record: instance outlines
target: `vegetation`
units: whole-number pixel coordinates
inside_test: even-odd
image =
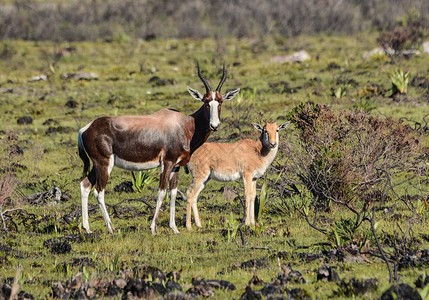
[[[383,54],[364,58],[364,53],[377,46],[377,34],[356,34],[350,37],[319,35],[288,38],[271,35],[261,38],[156,39],[144,41],[133,38],[94,42],[66,42],[3,40],[0,44],[1,173],[0,180],[0,199],[3,231],[0,237],[0,263],[2,282],[10,282],[20,272],[19,288],[39,299],[59,295],[58,280],[65,286],[67,280],[80,278],[83,284],[106,281],[120,278],[140,280],[148,271],[153,282],[156,277],[149,267],[159,268],[162,272],[181,271],[178,281],[185,291],[193,287],[193,279],[222,279],[235,284],[236,290],[215,290],[217,298],[238,298],[244,293],[263,288],[256,286],[246,290],[249,280],[282,283],[286,294],[312,298],[343,297],[379,298],[391,285],[388,280],[410,285],[420,295],[427,295],[426,280],[429,214],[427,203],[428,187],[427,175],[428,55],[423,54],[393,61]],[[79,185],[83,167],[77,152],[77,131],[96,117],[103,115],[133,115],[148,114],[167,107],[190,114],[201,105],[187,94],[186,85],[202,90],[202,85],[196,73],[195,60],[199,61],[204,76],[210,80],[220,78],[222,62],[226,60],[228,76],[223,89],[241,87],[241,97],[223,104],[220,130],[211,134],[209,141],[233,141],[245,137],[258,138],[250,124],[267,119],[293,122],[280,140],[281,148],[265,179],[258,182],[259,208],[256,228],[241,226],[243,189],[240,184],[210,182],[200,196],[199,209],[204,229],[187,232],[184,226],[187,200],[179,197],[175,207],[180,234],[174,235],[168,227],[168,202],[164,206],[158,224],[159,235],[152,236],[149,228],[156,200],[158,172],[135,174],[134,185],[141,193],[114,188],[122,183],[133,179],[130,172],[115,168],[107,186],[106,203],[117,233],[110,236],[92,194],[89,209],[93,234],[83,233],[81,226]],[[410,78],[407,94],[393,99],[390,74],[398,70],[409,70]],[[301,63],[270,63],[271,57],[290,54],[304,48],[312,58]],[[184,192],[190,184],[191,177],[180,171],[179,190]],[[363,285],[371,287],[360,293]]]
[[[409,81],[410,77],[410,73],[408,72],[403,72],[403,71],[399,69],[394,71],[389,75],[389,79],[391,80],[392,86],[392,90],[393,94],[398,94],[396,93],[405,94],[407,93],[407,88]]]
[[[410,41],[414,43],[422,37],[413,30],[421,26],[427,30],[429,26],[427,18],[429,11],[429,4],[424,0],[393,1],[388,3],[384,0],[372,0],[358,1],[354,0],[334,1],[306,0],[305,2],[293,0],[278,1],[272,0],[258,0],[208,1],[199,0],[169,1],[165,0],[157,1],[129,0],[125,1],[105,0],[4,0],[0,6],[0,38],[34,40],[77,41],[90,40],[129,41],[134,38],[149,40],[156,38],[220,38],[233,37],[262,38],[268,35],[287,37],[322,33],[353,34],[375,29],[387,31],[379,44],[397,50],[404,49],[404,45]],[[412,16],[412,22],[408,22],[407,15]],[[399,23],[403,24],[402,28],[395,28]]]

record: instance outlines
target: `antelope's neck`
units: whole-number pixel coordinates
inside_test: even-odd
[[[278,149],[278,144],[277,142],[277,146],[274,148],[265,147],[261,140],[259,139],[257,142],[257,147],[261,156],[261,157],[266,163],[271,164],[275,157]]]
[[[208,138],[211,132],[209,125],[209,121],[207,117],[206,117],[204,105],[202,107],[190,116],[194,118],[195,127],[195,131],[190,144],[191,150],[191,154],[203,144]]]

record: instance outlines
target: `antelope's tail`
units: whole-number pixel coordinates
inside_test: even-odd
[[[90,164],[90,161],[88,156],[86,152],[83,144],[82,135],[83,131],[81,130],[80,129],[78,136],[78,152],[80,157],[84,164],[83,174],[83,178],[87,176]]]

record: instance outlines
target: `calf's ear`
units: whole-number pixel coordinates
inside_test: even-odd
[[[282,124],[281,124],[278,129],[278,131],[285,129],[290,123],[291,122],[286,122]]]
[[[256,123],[251,124],[259,131],[263,131],[263,127],[260,125]]]

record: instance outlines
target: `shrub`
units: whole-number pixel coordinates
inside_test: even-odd
[[[389,28],[412,7],[423,16],[429,12],[428,1],[418,0],[404,1],[396,0],[387,6],[385,0],[376,0],[358,1],[354,0],[334,1],[309,0],[305,1],[291,0],[282,1],[270,0],[260,0],[204,1],[200,0],[168,1],[164,0],[158,1],[129,0],[123,1],[108,0],[102,1],[83,0],[59,1],[17,0],[7,4],[0,4],[0,38],[40,40],[66,40],[70,41],[100,39],[111,40],[116,37],[122,39],[127,36],[139,38],[160,37],[191,37],[196,38],[209,37],[263,37],[270,33],[280,36],[293,36],[301,34],[330,33],[353,33],[377,27],[382,29]]]
[[[336,203],[349,204],[359,200],[363,202],[377,200],[378,189],[394,176],[403,172],[411,172],[412,168],[417,167],[415,159],[422,150],[419,143],[419,138],[410,127],[390,118],[377,117],[361,111],[348,112],[344,111],[334,112],[328,106],[311,103],[297,105],[286,118],[294,124],[298,133],[295,142],[292,138],[289,144],[285,145],[283,151],[287,153],[291,163],[286,167],[291,170],[283,174],[293,174],[298,183],[303,185],[312,195],[316,203],[328,209],[331,201]]]
[[[425,34],[427,19],[416,15],[408,14],[406,18],[402,22],[402,23],[394,27],[391,31],[382,32],[377,39],[377,41],[384,50],[387,55],[392,58],[400,57],[408,54],[403,52],[405,50],[414,50],[418,48],[421,44]]]

